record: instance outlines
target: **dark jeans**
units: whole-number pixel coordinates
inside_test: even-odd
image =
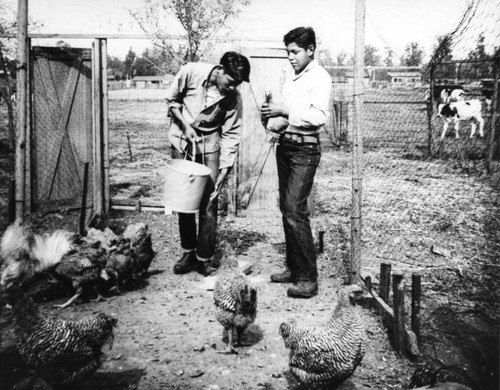
[[[277,164],[279,183],[280,207],[284,228],[286,247],[286,265],[291,272],[293,277],[298,280],[316,280],[318,275],[314,242],[310,225],[309,212],[307,201],[312,189],[314,177],[321,158],[320,144],[297,144],[283,138],[277,147]]]
[[[204,258],[210,258],[215,254],[217,226],[218,202],[217,198],[211,201],[209,199],[210,195],[214,190],[219,168],[219,152],[203,154],[196,154],[195,161],[203,164],[210,168],[212,172],[205,188],[200,205],[199,212],[199,218],[198,235],[197,237],[196,214],[192,214],[178,213],[179,219],[179,228],[181,243],[181,247],[186,250],[195,249],[198,256]],[[178,158],[182,159],[186,156],[172,146],[172,158]],[[189,155],[188,159],[192,158]]]

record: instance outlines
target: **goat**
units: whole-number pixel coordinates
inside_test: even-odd
[[[460,101],[438,105],[438,117],[443,117],[444,121],[442,134],[440,139],[444,139],[447,130],[450,123],[454,123],[455,136],[458,140],[459,136],[459,121],[464,120],[473,119],[479,123],[479,136],[483,138],[484,120],[481,114],[482,108],[481,100],[474,99],[476,100]],[[471,129],[470,138],[472,138],[476,131],[476,125],[473,121],[471,124]]]

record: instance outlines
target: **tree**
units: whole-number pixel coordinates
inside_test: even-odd
[[[344,63],[347,56],[347,54],[346,52],[342,50],[337,55],[337,65],[340,66],[344,66]]]
[[[407,45],[404,53],[401,58],[401,65],[406,66],[420,66],[422,62],[423,58],[423,51],[420,47],[419,43],[415,42],[412,42]]]
[[[393,49],[388,46],[386,46],[385,49],[385,57],[383,61],[386,67],[389,67],[394,66],[394,59],[395,53]]]
[[[222,28],[226,26],[229,19],[238,14],[240,7],[249,4],[251,0],[143,0],[141,6],[133,10],[128,11],[156,46],[164,48],[174,58],[181,63],[189,61],[198,61],[204,52],[208,48]],[[174,45],[169,39],[168,32],[172,31],[171,24],[172,17],[177,21],[184,32],[181,37],[181,44]]]
[[[453,57],[452,52],[452,36],[448,34],[449,35],[440,36],[437,38],[437,42],[433,49],[433,53],[431,58],[431,62],[435,63],[446,62],[452,61]]]
[[[126,56],[124,63],[124,73],[127,77],[132,78],[134,75],[134,65],[136,57],[136,53],[130,48]]]
[[[376,54],[379,50],[377,48],[371,45],[365,45],[364,52],[364,62],[365,66],[379,66],[380,64],[380,56]]]
[[[318,59],[324,67],[325,66],[333,66],[334,64],[330,51],[328,49],[318,50]]]
[[[469,58],[472,60],[485,60],[490,59],[490,57],[487,53],[486,50],[485,41],[485,37],[482,33],[478,38],[476,48],[469,53]]]

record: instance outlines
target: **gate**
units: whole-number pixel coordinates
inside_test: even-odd
[[[105,140],[102,129],[106,128],[103,113],[103,96],[105,96],[105,83],[100,82],[102,75],[99,71],[103,52],[101,40],[97,40],[102,50],[96,50],[98,55],[93,54],[91,49],[51,47],[32,47],[31,54],[30,90],[31,94],[31,133],[27,146],[30,153],[26,164],[28,173],[30,210],[40,213],[81,208],[84,194],[84,189],[88,189],[88,201],[84,206],[98,213],[106,210],[101,207],[104,181],[104,152]],[[88,164],[90,174],[84,177],[85,164]]]

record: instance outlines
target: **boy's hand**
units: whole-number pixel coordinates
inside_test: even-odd
[[[264,103],[261,108],[261,113],[262,117],[267,118],[269,118],[281,116],[287,117],[288,115],[287,109],[286,106],[279,104],[271,102],[269,103]]]
[[[212,201],[218,196],[221,190],[225,180],[229,172],[229,168],[224,168],[219,171],[219,173],[215,184],[215,188],[214,190],[210,195],[210,196],[209,200]]]
[[[190,126],[186,126],[184,132],[185,137],[191,142],[193,143],[201,141],[201,137],[197,135],[196,131]]]

